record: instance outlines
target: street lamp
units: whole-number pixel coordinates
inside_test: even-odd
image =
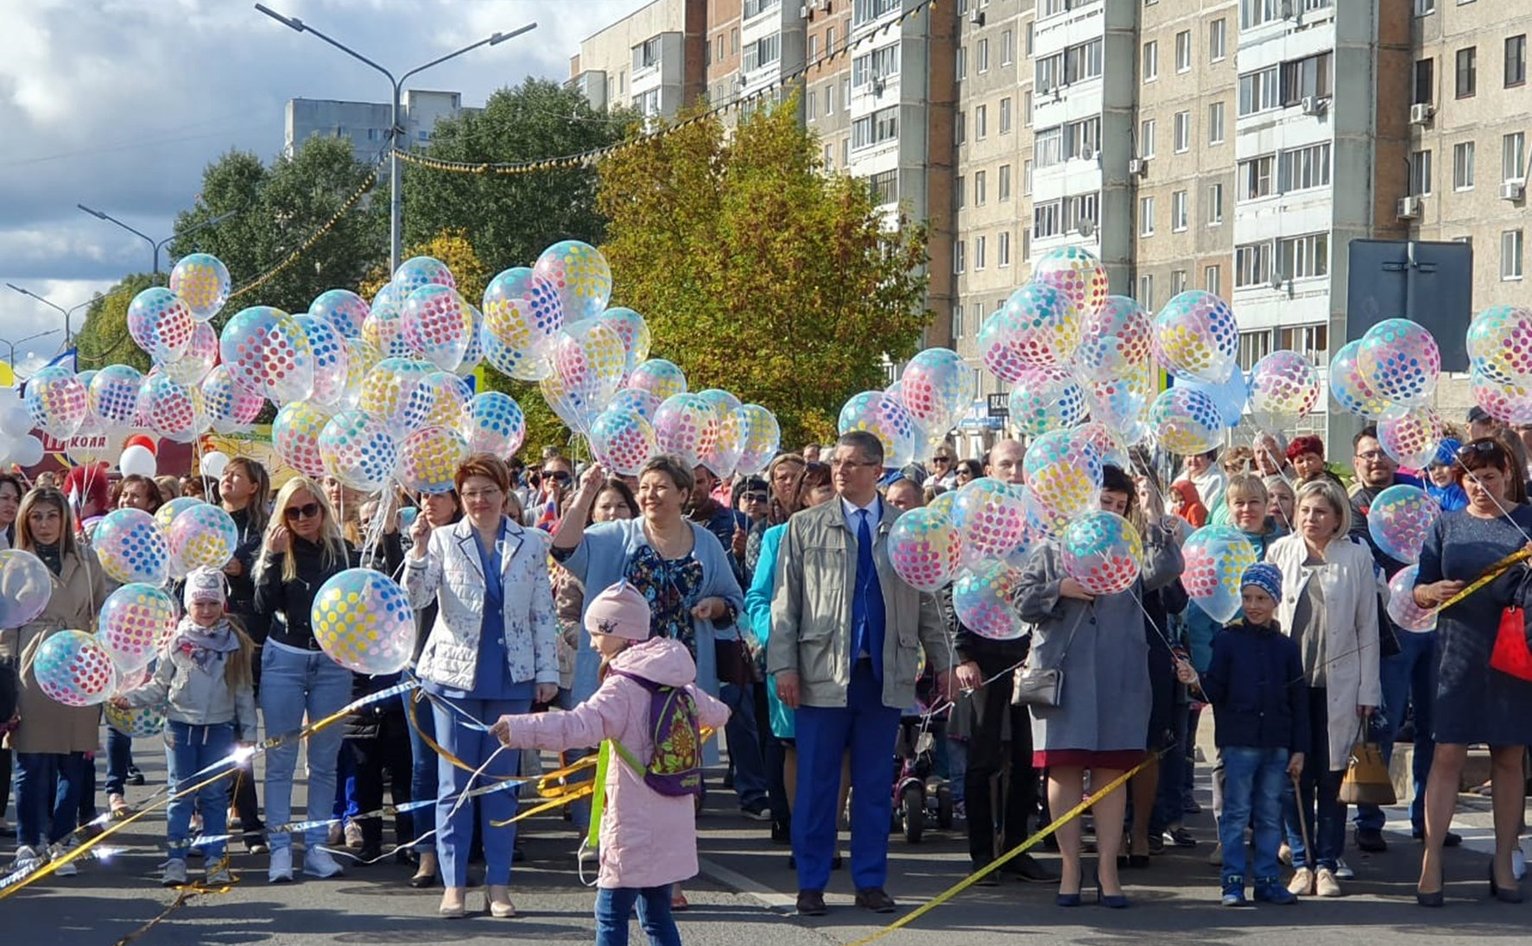
[[[65,325],[64,330],[66,338],[65,342],[66,348],[73,336],[71,324],[72,313],[91,304],[94,300],[87,301],[67,309],[36,293],[13,283],[7,282],[6,284],[9,288],[44,304],[58,311],[63,315]]]
[[[77,204],[78,209],[100,219],[114,224],[146,241],[152,248],[153,274],[158,275],[160,270],[159,263],[160,250],[167,244],[178,237],[184,237],[218,223],[234,215],[237,211],[230,211],[201,222],[178,233],[157,241],[145,234],[110,215],[82,204]]]
[[[14,342],[4,339],[0,339],[0,345],[5,345],[8,351],[7,362],[11,369],[14,378],[15,372],[15,353],[17,347],[27,342],[58,333],[59,329],[50,329],[27,336]]]
[[[308,32],[325,42],[384,75],[391,82],[390,178],[390,273],[395,272],[399,266],[402,247],[402,171],[398,153],[401,148],[401,134],[400,115],[402,86],[407,79],[425,70],[483,46],[493,46],[535,29],[537,24],[533,22],[507,33],[499,32],[404,73],[396,79],[389,70],[338,41],[306,24],[301,19],[282,15],[260,3],[255,3],[255,7],[258,11],[297,32]]]

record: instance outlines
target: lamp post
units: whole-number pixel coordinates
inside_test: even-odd
[[[67,347],[73,336],[71,324],[72,313],[91,304],[94,300],[87,301],[67,309],[32,291],[7,281],[6,285],[11,289],[46,305],[61,313],[64,318],[65,343]]]
[[[146,241],[151,246],[152,256],[153,274],[158,275],[160,270],[159,259],[161,249],[173,239],[186,236],[216,224],[234,215],[237,211],[230,211],[201,222],[178,233],[157,241],[145,234],[110,215],[82,204],[77,204],[78,209],[100,219],[114,224]]]
[[[289,17],[278,13],[261,3],[255,3],[255,7],[258,11],[297,32],[307,32],[384,75],[391,83],[390,174],[390,273],[395,272],[399,266],[402,247],[402,170],[398,153],[401,148],[400,138],[402,131],[400,120],[402,86],[407,79],[425,70],[483,46],[492,46],[528,32],[538,25],[534,22],[507,33],[496,32],[490,36],[406,72],[396,79],[389,70],[331,37],[317,30],[295,17]]]
[[[7,346],[7,363],[11,369],[14,378],[15,372],[15,353],[17,347],[27,342],[55,334],[60,330],[50,329],[27,336],[14,342],[4,339],[0,339],[0,344]]]

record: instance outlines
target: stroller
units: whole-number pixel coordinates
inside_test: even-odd
[[[932,713],[928,710],[936,701],[934,677],[928,671],[918,680],[915,706],[901,717],[894,762],[892,832],[902,831],[908,844],[920,843],[927,825],[932,821],[942,830],[950,829],[954,822],[954,801],[951,788],[947,781],[936,774],[934,755],[936,740],[945,738],[947,710]]]

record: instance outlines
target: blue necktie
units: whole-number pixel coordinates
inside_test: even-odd
[[[871,656],[870,623],[868,592],[875,573],[873,553],[873,540],[868,521],[867,509],[858,510],[858,554],[856,584],[856,593],[860,614],[857,631],[856,657]]]

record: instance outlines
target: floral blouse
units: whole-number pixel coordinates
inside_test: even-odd
[[[672,638],[681,641],[695,660],[695,633],[690,609],[695,605],[697,593],[703,581],[703,567],[693,554],[671,560],[663,559],[651,546],[641,545],[632,554],[624,567],[624,577],[645,596],[651,607],[651,635]]]

